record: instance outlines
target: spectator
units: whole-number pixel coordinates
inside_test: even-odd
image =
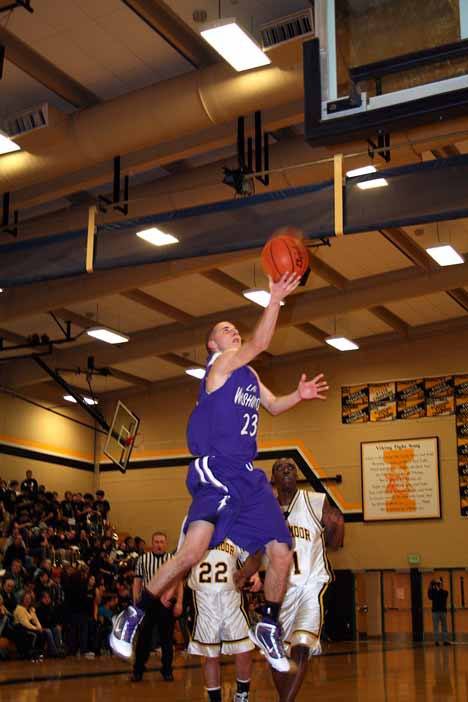
[[[34,478],[31,470],[26,470],[26,477],[21,484],[21,492],[27,494],[35,499],[38,493],[38,484],[36,479]]]
[[[65,617],[67,624],[67,647],[70,654],[75,655],[79,652],[83,656],[88,650],[88,603],[87,596],[88,592],[87,575],[86,570],[82,569],[77,571],[68,572],[62,580],[62,585],[64,593],[64,601]]]
[[[102,490],[98,490],[96,493],[96,499],[94,502],[94,509],[101,514],[103,522],[106,523],[108,522],[108,517],[110,510],[110,504],[105,497],[105,492]]]
[[[431,581],[428,593],[428,597],[432,602],[432,614],[434,634],[435,645],[438,646],[440,641],[439,628],[440,627],[442,631],[442,637],[443,645],[446,646],[451,645],[448,639],[447,622],[447,607],[448,591],[443,588],[443,580],[441,577],[440,579]]]
[[[112,630],[112,617],[116,614],[118,607],[118,597],[114,593],[103,597],[98,609],[99,626],[98,633],[98,639],[96,649],[97,655],[100,655],[102,647],[107,651],[110,651],[108,642],[109,636]]]
[[[73,502],[73,495],[71,491],[66,491],[64,496],[64,500],[62,501],[60,506],[63,520],[70,526],[76,526],[75,505]]]
[[[14,611],[14,622],[19,633],[23,636],[28,657],[34,659],[39,658],[43,658],[43,652],[42,627],[36,615],[35,609],[32,604],[32,595],[28,592],[23,595],[20,605],[19,603]]]
[[[8,490],[7,509],[11,514],[15,514],[18,505],[21,504],[22,497],[21,493],[19,489],[19,485],[18,481],[14,480],[10,482],[9,488]]]
[[[23,567],[26,563],[26,548],[22,537],[18,533],[18,535],[14,537],[13,541],[7,548],[5,552],[4,558],[3,565],[6,570],[10,569],[14,561],[19,561]]]
[[[37,609],[37,617],[46,635],[46,639],[48,648],[48,652],[51,657],[57,657],[63,653],[62,630],[61,622],[57,610],[53,607],[51,598],[49,593],[45,589],[41,595]]]
[[[23,567],[21,561],[15,560],[11,563],[11,567],[5,577],[10,578],[14,581],[14,590],[15,596],[22,592],[24,588],[25,578],[25,572]]]
[[[12,616],[18,603],[15,594],[15,582],[12,578],[6,577],[3,583],[1,593],[3,604]]]

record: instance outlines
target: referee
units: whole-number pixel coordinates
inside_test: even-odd
[[[143,679],[143,675],[152,645],[153,631],[157,624],[162,652],[162,664],[161,673],[164,680],[168,682],[173,681],[172,665],[173,659],[173,641],[174,619],[182,613],[182,585],[177,588],[177,596],[173,596],[174,590],[168,591],[146,608],[137,643],[131,681],[139,682]],[[151,551],[143,554],[137,560],[133,585],[133,600],[136,605],[140,598],[143,589],[164,562],[172,558],[173,554],[167,552],[167,537],[165,533],[158,531],[152,534]]]

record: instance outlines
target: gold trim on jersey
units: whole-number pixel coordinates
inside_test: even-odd
[[[191,631],[189,632],[191,640],[195,640],[194,638],[196,630],[196,628],[198,617],[198,609],[196,599],[196,591],[190,588],[192,595],[192,601],[194,613]]]
[[[314,511],[313,507],[310,501],[308,491],[304,490],[303,491],[306,505],[311,516],[314,522],[323,533],[324,528],[323,524],[318,520],[317,516]]]
[[[248,627],[249,629],[251,625],[251,621],[248,612],[248,608],[247,610],[248,603],[246,593],[242,592],[239,594],[241,595],[240,600],[240,610],[245,620]]]

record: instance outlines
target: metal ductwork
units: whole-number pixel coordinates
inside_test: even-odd
[[[189,170],[131,189],[130,215],[134,217],[180,209],[233,198],[233,190],[222,183],[222,166],[236,167],[236,159],[223,160]],[[283,140],[271,146],[270,154],[272,169],[287,169],[272,173],[269,187],[259,186],[261,192],[316,183],[333,178],[333,164],[329,162],[310,166],[296,167],[302,164],[329,158],[335,153],[354,154],[360,152],[360,156],[345,159],[345,170],[365,165],[371,162],[367,154],[367,142],[362,141],[311,148],[300,135]],[[459,120],[444,124],[444,133],[437,124],[433,126],[439,133],[432,136],[430,127],[426,126],[408,132],[392,134],[392,157],[390,167],[412,163],[422,159],[425,153],[453,142],[453,135],[440,139],[440,134],[468,129],[468,118],[463,121]],[[21,238],[27,238],[64,232],[85,227],[89,208],[82,206],[67,209],[26,222],[21,227]],[[121,220],[120,214],[110,210],[98,220],[105,222]],[[385,167],[384,162],[375,155],[375,165]]]
[[[238,74],[223,62],[209,67],[170,79],[98,105],[93,106],[64,117],[60,122],[39,134],[24,137],[20,140],[23,151],[2,157],[0,164],[0,191],[13,191],[111,159],[118,154],[122,155],[204,130],[225,123],[256,110],[264,110],[301,99],[303,92],[302,66],[298,65],[287,68],[271,67]]]

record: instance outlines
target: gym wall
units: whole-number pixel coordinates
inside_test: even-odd
[[[275,393],[282,394],[294,388],[302,371],[310,375],[324,371],[331,387],[328,401],[303,403],[287,414],[273,418],[263,412],[260,423],[260,445],[292,446],[297,442],[306,446],[325,475],[343,474],[343,482],[338,488],[342,499],[349,505],[361,505],[360,442],[434,436],[439,436],[442,519],[373,523],[347,522],[345,548],[331,557],[334,566],[340,568],[397,568],[408,567],[408,553],[420,553],[422,567],[451,567],[467,565],[466,546],[468,535],[468,521],[460,516],[454,417],[428,418],[348,426],[341,423],[341,385],[467,372],[468,331],[413,341],[403,340],[374,350],[345,353],[330,352],[298,365],[276,365],[272,370],[262,369],[262,379]],[[184,485],[186,468],[182,467],[168,468],[157,467],[130,471],[125,475],[115,472],[101,472],[100,483],[112,505],[112,516],[122,530],[127,529],[148,539],[154,528],[167,530],[171,546],[175,546],[181,522],[190,501]],[[185,454],[185,425],[196,398],[197,382],[188,382],[170,389],[163,389],[152,395],[132,395],[126,400],[130,408],[141,416],[144,443],[134,456],[142,459]],[[258,463],[269,472],[271,461]]]
[[[44,484],[48,490],[59,492],[60,496],[67,490],[84,492],[94,490],[95,477],[93,472],[94,456],[94,435],[92,431],[66,419],[24,402],[4,395],[0,395],[0,477],[6,480],[18,479],[20,483],[24,478],[26,470],[31,469],[39,484]],[[86,421],[76,410],[66,408],[66,413],[81,420]]]

